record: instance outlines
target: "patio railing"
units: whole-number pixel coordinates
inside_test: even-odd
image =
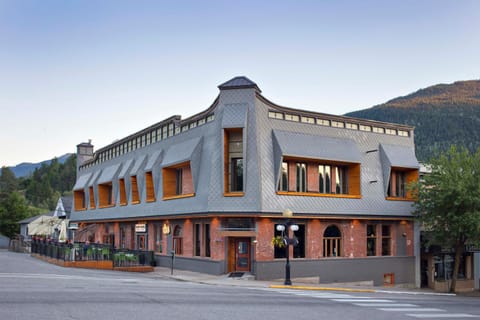
[[[73,244],[37,241],[32,241],[31,248],[31,252],[37,254],[58,260],[71,261],[99,261],[106,260],[113,261],[114,267],[152,266],[155,266],[154,251],[129,250],[125,249],[117,249],[109,245],[103,244],[90,244],[77,242]]]

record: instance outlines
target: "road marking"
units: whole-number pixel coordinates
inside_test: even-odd
[[[368,307],[417,307],[417,305],[411,304],[393,303],[355,303],[353,304],[357,306]]]
[[[468,314],[460,313],[435,313],[431,314],[405,314],[408,316],[419,318],[479,318],[480,316]]]
[[[396,308],[378,308],[378,310],[384,311],[403,312],[409,312],[413,311],[418,312],[439,312],[446,311],[441,309],[435,308],[423,308],[419,307],[409,308],[400,308],[394,307]]]
[[[370,302],[387,303],[387,302],[391,303],[394,302],[394,301],[386,299],[364,299],[356,298],[350,299],[346,298],[348,299],[331,299],[332,301],[341,302],[351,302],[353,303],[358,302],[356,303],[366,302],[364,303]]]

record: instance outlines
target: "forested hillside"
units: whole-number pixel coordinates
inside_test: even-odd
[[[10,238],[19,232],[19,228],[18,221],[37,214],[49,212],[54,210],[59,197],[71,193],[76,177],[76,155],[71,155],[64,163],[60,163],[55,157],[49,164],[44,163],[34,171],[32,175],[26,178],[16,178],[11,169],[6,167],[2,168],[0,176],[0,232]]]
[[[450,84],[441,84],[422,89],[409,95],[391,100],[384,104],[378,105],[368,109],[348,113],[347,116],[405,124],[415,126],[415,137],[417,157],[422,161],[426,161],[438,151],[446,151],[451,145],[464,146],[474,152],[480,145],[480,80],[472,80],[470,81],[461,81]]]

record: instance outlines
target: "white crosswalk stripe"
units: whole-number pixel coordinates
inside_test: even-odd
[[[410,303],[399,303],[394,300],[386,299],[377,299],[373,297],[356,296],[349,294],[321,291],[310,291],[286,289],[277,289],[269,288],[265,290],[286,294],[309,297],[313,298],[326,299],[336,302],[348,303],[360,307],[367,307],[386,312],[400,312],[410,317],[422,319],[431,319],[446,318],[450,319],[465,318],[480,318],[480,316],[464,313],[449,313],[445,310],[437,308],[422,307],[418,305]]]

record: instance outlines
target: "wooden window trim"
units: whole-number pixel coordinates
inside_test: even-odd
[[[177,195],[171,196],[165,196],[161,199],[164,200],[171,200],[184,198],[193,197],[195,196],[195,193],[190,193],[188,194]]]
[[[345,167],[347,170],[347,184],[348,192],[347,194],[323,193],[312,191],[308,191],[308,181],[307,182],[307,192],[297,192],[292,190],[288,191],[280,191],[278,185],[276,193],[279,195],[313,196],[321,197],[342,198],[352,198],[357,199],[362,198],[361,191],[361,167],[360,163],[354,163],[331,161],[319,159],[310,159],[294,157],[285,157],[282,162],[288,163],[288,172],[290,172],[290,164],[303,163],[307,163],[307,180],[308,180],[309,166],[316,166],[318,171],[318,165],[326,165],[338,167]],[[334,171],[330,172],[331,188],[333,188],[335,180]],[[295,178],[290,174],[288,178],[290,184],[291,178]]]
[[[162,168],[163,186],[163,193],[162,200],[167,200],[183,198],[195,196],[195,192],[188,193],[184,194],[177,194],[177,169],[184,169],[188,168],[191,175],[192,174],[191,170],[190,161],[186,161],[179,164],[167,167]],[[192,185],[193,183],[193,176],[192,178]],[[182,181],[182,185],[183,183],[186,181]],[[193,184],[192,186],[191,186],[193,191]],[[182,175],[182,179],[184,178]]]
[[[87,210],[86,205],[85,191],[83,190],[75,190],[74,193],[74,205],[75,211],[83,211]]]
[[[413,182],[417,182],[419,178],[419,169],[415,169],[396,167],[391,167],[390,178],[388,182],[390,185],[393,173],[404,172],[405,172],[405,185],[406,183],[405,189],[408,185]],[[398,197],[386,195],[385,199],[391,201],[414,201],[415,199],[412,194],[410,190],[406,189],[406,196],[404,197]]]
[[[146,202],[154,202],[156,201],[155,190],[154,186],[153,173],[150,171],[149,171],[145,173],[145,177],[146,181],[145,180],[146,192]]]
[[[120,196],[119,202],[120,206],[126,206],[128,203],[128,198],[126,192],[125,180],[124,178],[120,178],[119,181],[119,198]]]
[[[294,196],[316,197],[335,198],[345,198],[356,199],[360,199],[363,197],[360,195],[340,194],[330,194],[311,192],[305,192],[281,191],[277,191],[276,193],[277,195]]]
[[[224,193],[223,196],[226,197],[243,197],[245,194],[245,192],[227,192],[229,193]]]

